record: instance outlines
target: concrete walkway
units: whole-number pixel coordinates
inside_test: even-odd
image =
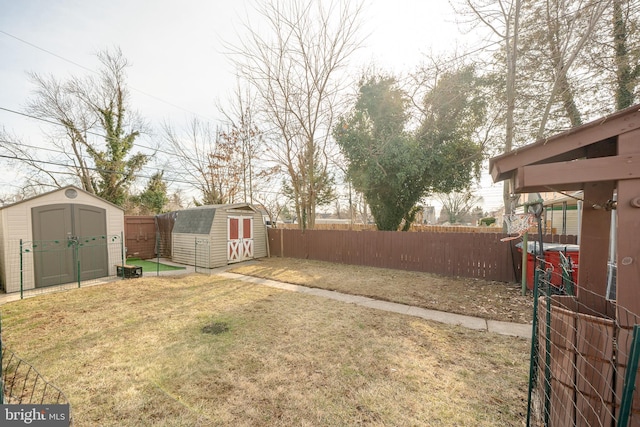
[[[492,332],[498,334],[530,339],[532,334],[532,325],[488,320],[480,318],[427,309],[396,303],[378,300],[366,297],[341,293],[339,292],[285,283],[272,280],[221,271],[218,275],[226,278],[243,281],[289,291],[302,293],[331,299],[361,306],[407,315],[451,325],[456,325],[475,330]]]
[[[233,265],[198,272],[206,274],[217,275],[228,278],[271,287],[283,290],[318,296],[361,306],[412,316],[445,324],[456,325],[475,330],[492,332],[498,334],[530,339],[532,332],[530,324],[524,324],[496,321],[417,307],[333,291],[296,285],[277,281],[232,273],[227,272]],[[41,288],[25,292],[25,297],[37,296],[41,294],[78,288],[76,284],[71,284],[48,288]],[[0,294],[0,305],[20,299],[20,293]],[[189,274],[195,272],[194,267],[188,267],[184,270],[177,270],[161,272],[161,275]],[[115,280],[123,280],[117,277],[103,280],[97,280],[83,285],[83,287],[99,285]],[[156,276],[156,272],[144,272],[142,276],[149,277]],[[160,259],[161,263],[172,264],[169,260]]]

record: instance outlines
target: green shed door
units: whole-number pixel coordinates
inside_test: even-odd
[[[78,281],[78,260],[80,260],[80,276],[82,280],[108,276],[108,263],[106,233],[106,210],[88,205],[68,204],[56,204],[32,208],[33,253],[35,286],[42,287]],[[79,241],[77,256],[73,241]]]

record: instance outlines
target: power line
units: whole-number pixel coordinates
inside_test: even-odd
[[[28,45],[29,46],[39,50],[55,57],[92,73],[96,73],[95,71],[75,62],[55,53],[48,50],[16,36],[5,31],[0,29],[0,33],[4,34],[9,37]]]
[[[162,172],[169,172],[170,176],[163,176],[163,180],[169,183],[185,184],[197,189],[203,185],[200,182],[171,177],[172,174],[176,174],[179,172],[158,168],[152,168],[144,166],[143,169],[149,169],[146,174],[137,174],[136,177],[151,179],[153,175],[149,175],[149,171]],[[76,169],[80,167],[79,165],[63,163],[58,161],[48,160],[33,159],[16,155],[10,155],[0,154],[0,158],[28,163],[32,162],[35,163],[71,169]],[[107,173],[121,175],[126,174],[123,172],[95,167],[83,166],[84,169],[100,173]],[[42,171],[46,173],[68,175],[76,177],[79,176],[73,172],[45,170],[41,168]],[[257,192],[272,194],[281,194],[276,191],[260,189],[262,190],[254,190],[254,193]],[[18,144],[5,140],[0,140],[1,143]],[[64,152],[51,149],[51,151],[63,154]]]
[[[61,123],[57,122],[40,117],[34,116],[26,113],[11,109],[0,106],[0,110],[19,115],[32,119],[44,122],[50,124],[58,126],[65,126]],[[107,136],[88,130],[83,131],[87,134],[89,134],[103,138]]]
[[[58,154],[68,154],[63,148],[56,149],[48,147],[40,147],[4,139],[0,139],[0,143],[22,147],[32,148],[38,150],[49,151]],[[16,156],[12,156],[0,155],[0,158],[4,158],[19,161],[27,161],[53,165],[68,168],[75,168],[79,166],[50,161],[45,161],[37,159],[29,159]],[[12,113],[21,115],[33,119],[42,121],[51,124],[64,127],[63,124],[16,111],[8,108],[0,107],[0,109]],[[173,183],[186,184],[196,188],[201,185],[198,181],[189,181],[181,179],[173,179],[169,176],[165,176],[164,180],[169,183]],[[144,148],[170,156],[174,156],[177,154],[156,148],[149,147],[142,144],[135,144],[139,147]],[[145,166],[142,168],[148,168],[157,173],[162,171],[167,172],[171,175],[179,174],[180,172],[175,170],[160,168],[150,168]],[[115,173],[120,174],[121,172],[111,170],[95,168],[87,168],[87,169],[105,173]],[[88,130],[87,133],[104,138],[106,136]],[[137,174],[136,177],[151,179],[150,175]],[[83,154],[81,159],[92,160],[94,159],[90,156]],[[63,173],[54,171],[44,171],[48,173]]]
[[[30,162],[72,169],[80,168],[81,166],[73,164],[69,164],[48,160],[35,159],[13,155],[8,155],[0,154],[0,158],[28,163]],[[82,168],[99,173],[105,173],[121,175],[126,174],[124,172],[88,166],[82,166]],[[178,179],[166,179],[167,181],[172,182],[193,185],[195,184],[189,181]],[[47,171],[43,169],[44,172],[58,174],[67,174],[77,176],[76,173],[60,171]],[[140,177],[150,179],[151,175],[138,174],[137,177]],[[151,168],[159,172],[164,171],[164,169],[159,169]],[[0,141],[1,143],[6,141]]]
[[[12,38],[31,47],[41,51],[82,69],[90,72],[94,74],[99,74],[98,72],[56,53],[37,45],[19,37],[0,29],[0,33]],[[154,95],[132,86],[127,86],[137,92],[150,98],[193,115],[198,116],[210,122],[210,118],[204,115],[192,111],[188,109]]]
[[[41,121],[53,125],[62,127],[66,127],[64,124],[50,120],[40,117],[35,116],[22,112],[0,106],[0,110],[19,115],[35,120]],[[169,155],[175,154],[158,148],[150,147],[138,143],[137,146],[143,148],[156,152],[158,152]],[[106,135],[100,134],[96,132],[89,130],[84,130],[84,133],[88,134],[102,138],[107,138]]]

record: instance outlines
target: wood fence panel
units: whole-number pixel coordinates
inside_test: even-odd
[[[505,234],[495,233],[424,232],[414,233],[382,231],[319,230],[268,229],[271,256],[279,256],[317,260],[347,264],[427,272],[448,276],[459,276],[506,282],[519,282],[521,271],[521,253],[515,246],[520,240],[505,242],[499,241]],[[564,236],[560,241],[567,244],[575,243],[576,236]],[[550,242],[554,241],[554,236],[546,235],[543,240]],[[530,235],[531,240],[538,236]]]
[[[365,260],[367,256],[366,251],[368,249],[368,245],[366,243],[366,233],[360,232],[355,232],[353,231],[349,233],[350,238],[348,243],[349,243],[353,261],[354,264],[359,265],[365,265]]]
[[[278,229],[269,228],[267,238],[268,238],[269,250],[270,256],[278,257],[282,257],[282,244],[281,246],[282,230]]]
[[[455,253],[452,242],[456,237],[458,235],[451,235],[450,238],[441,242],[445,249],[445,259],[444,257],[445,267],[444,274],[448,276],[455,276],[454,265],[455,261],[453,259]]]
[[[154,216],[124,216],[125,230],[125,236],[126,256],[144,259],[150,259],[155,257],[156,241],[156,233],[155,220]]]

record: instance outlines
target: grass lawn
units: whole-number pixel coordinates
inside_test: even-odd
[[[332,290],[425,308],[495,320],[522,323],[532,323],[533,299],[530,291],[527,296],[521,296],[521,285],[470,278],[439,276],[435,274],[323,262],[312,260],[274,257],[261,259],[256,262],[236,264],[230,271],[241,274],[265,278],[306,286]]]
[[[293,293],[214,276],[192,275],[142,278],[40,296],[2,305],[3,342],[64,392],[72,405],[75,426],[351,426],[360,424],[398,426],[523,426],[525,417],[529,348],[528,341],[445,325],[302,294]]]
[[[136,258],[127,258],[126,263],[128,265],[134,265],[143,268],[143,272],[167,271],[180,270],[184,270],[185,267],[169,265],[152,261],[147,260],[143,260]]]

